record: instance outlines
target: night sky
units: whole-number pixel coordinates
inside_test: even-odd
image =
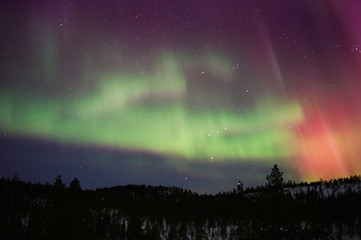
[[[131,0],[55,0],[51,1],[3,0],[0,6],[0,177],[10,177],[17,173],[21,180],[51,184],[59,173],[67,184],[77,176],[83,188],[92,188],[128,184],[175,185],[203,193],[213,193],[234,188],[238,180],[248,185],[264,184],[272,166],[278,163],[287,180],[304,181],[344,177],[361,173],[361,4],[359,0],[327,1],[251,0],[247,1],[231,0],[172,1],[160,0],[145,1]]]

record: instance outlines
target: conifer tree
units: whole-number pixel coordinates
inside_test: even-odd
[[[71,190],[75,190],[76,191],[81,190],[80,181],[76,178],[75,177],[71,183],[70,183],[69,187]]]
[[[271,170],[271,174],[266,176],[267,182],[268,180],[268,185],[269,187],[277,192],[282,192],[283,188],[283,183],[284,185],[283,178],[283,172],[281,172],[276,163],[273,168]]]
[[[55,180],[54,183],[54,187],[59,188],[65,188],[65,185],[62,181],[60,173]]]

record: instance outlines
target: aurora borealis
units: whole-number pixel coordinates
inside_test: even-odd
[[[135,183],[177,185],[203,192],[213,192],[234,187],[234,183],[241,180],[247,184],[263,183],[271,166],[278,162],[289,179],[307,181],[342,177],[361,173],[361,111],[360,98],[361,56],[360,3],[354,0],[338,1],[206,1],[82,1],[60,0],[56,1],[5,1],[1,3],[1,48],[0,117],[1,149],[0,174],[5,177],[16,173],[30,181],[50,181],[59,173],[68,178],[78,176],[83,184],[90,187]]]

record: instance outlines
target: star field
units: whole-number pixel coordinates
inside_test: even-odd
[[[1,145],[0,176],[8,176],[17,173],[27,181],[50,181],[60,172],[68,181],[77,176],[85,186],[92,187],[134,183],[178,185],[202,192],[215,192],[233,187],[238,180],[251,184],[262,184],[272,165],[278,163],[288,179],[305,181],[343,177],[361,173],[360,122],[361,32],[359,28],[361,4],[357,0],[337,1],[216,1],[91,1],[86,2],[66,0],[40,1],[5,1],[1,2],[0,61],[0,121]]]

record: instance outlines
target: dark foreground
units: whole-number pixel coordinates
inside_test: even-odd
[[[73,181],[70,187],[65,187],[59,178],[51,185],[25,183],[16,179],[0,179],[0,239],[141,239],[358,239],[361,235],[360,215],[361,217],[361,183],[359,175],[350,178],[306,184],[284,184],[281,191],[268,187],[240,189],[214,195],[199,195],[190,191],[175,187],[156,187],[141,185],[120,186],[94,190],[81,190],[79,183]]]

